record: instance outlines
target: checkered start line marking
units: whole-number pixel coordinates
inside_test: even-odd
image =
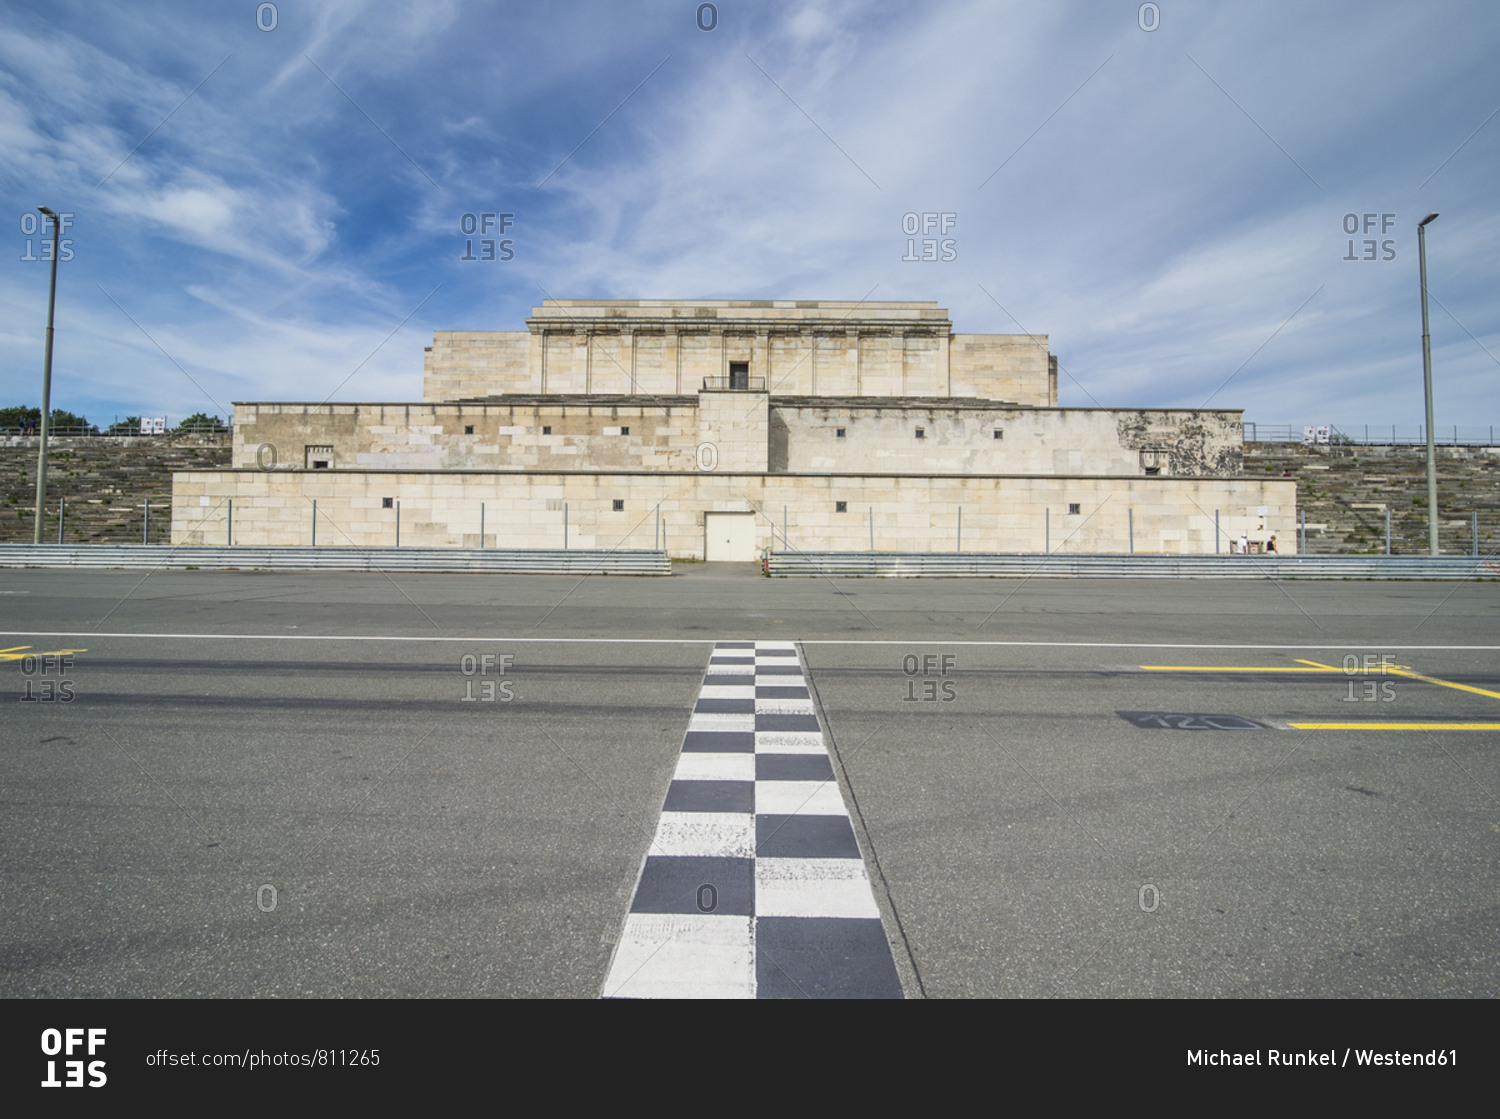
[[[796,648],[791,642],[716,642],[603,992],[606,998],[902,997],[901,986],[858,843],[834,773]]]

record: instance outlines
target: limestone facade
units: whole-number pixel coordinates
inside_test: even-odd
[[[1045,335],[954,335],[947,310],[926,302],[548,300],[528,317],[526,332],[437,332],[424,358],[424,401],[439,402],[512,395],[679,395],[699,392],[705,383],[730,378],[735,364],[746,365],[745,376],[773,396],[976,398],[1040,407],[1056,405],[1056,381]]]
[[[962,518],[964,550],[1214,552],[1217,510],[1221,549],[1241,532],[1259,541],[1274,532],[1283,552],[1294,546],[1295,483],[1245,476],[1239,410],[1058,409],[1055,365],[1045,335],[957,335],[937,304],[803,301],[547,301],[528,317],[526,332],[437,332],[425,358],[424,402],[359,404],[236,403],[232,470],[175,476],[173,541],[212,543],[227,535],[231,499],[236,544],[311,543],[311,502],[318,500],[320,545],[392,545],[399,510],[403,546],[555,547],[586,547],[667,547],[676,558],[705,558],[705,512],[752,514],[759,546],[863,550],[881,550],[932,551],[956,548]]]
[[[790,547],[803,550],[868,550],[872,517],[877,551],[955,551],[962,517],[962,550],[1017,552],[1123,552],[1129,549],[1132,524],[1137,552],[1213,553],[1216,511],[1222,535],[1260,540],[1275,531],[1281,552],[1294,550],[1295,483],[1281,480],[1123,477],[791,475],[702,472],[280,471],[233,469],[175,474],[172,540],[182,544],[218,544],[227,541],[231,499],[235,543],[286,546],[312,544],[313,504],[316,500],[318,546],[394,547],[399,516],[402,547],[564,548],[592,548],[650,548],[660,540],[675,558],[704,558],[704,512],[740,512],[754,515],[756,546],[782,548],[783,523]]]

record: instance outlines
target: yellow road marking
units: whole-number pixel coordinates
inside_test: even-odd
[[[1500,699],[1500,692],[1449,681],[1415,672],[1407,666],[1390,663],[1380,663],[1350,671],[1316,662],[1299,659],[1299,667],[1281,666],[1139,666],[1143,671],[1195,672],[1233,672],[1256,673],[1284,672],[1339,673],[1350,677],[1368,675],[1391,675],[1404,677],[1485,696],[1491,698]]]
[[[1302,672],[1306,673],[1339,672],[1338,668],[1318,667],[1257,666],[1166,666],[1145,665],[1139,666],[1141,670],[1150,671],[1189,672],[1239,672],[1252,673],[1275,672]]]
[[[1318,730],[1488,730],[1493,731],[1500,730],[1500,723],[1460,722],[1445,723],[1429,722],[1290,722],[1285,725],[1295,729]]]
[[[1500,692],[1493,691],[1440,679],[1405,670],[1395,669],[1394,674],[1473,693],[1492,698],[1500,699]]]
[[[65,649],[39,653],[16,651],[20,649],[30,649],[30,645],[8,650],[0,651],[0,661],[14,661],[34,657],[57,656],[86,652],[86,649]]]

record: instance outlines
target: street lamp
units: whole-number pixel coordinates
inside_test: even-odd
[[[1439,216],[1436,212],[1428,214],[1418,225],[1419,260],[1422,312],[1422,338],[1426,423],[1427,471],[1427,490],[1429,554],[1436,557],[1439,553],[1436,503],[1437,499],[1435,454],[1434,412],[1425,253],[1425,227]]]
[[[38,210],[53,222],[52,262],[44,361],[44,376],[41,406],[39,447],[34,524],[34,544],[40,545],[42,541],[46,483],[47,451],[50,417],[50,385],[53,349],[55,304],[59,251],[60,221],[57,214],[45,206],[39,206]]]

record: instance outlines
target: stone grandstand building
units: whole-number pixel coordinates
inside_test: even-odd
[[[1240,410],[1058,408],[1057,366],[1045,335],[955,335],[947,310],[926,302],[546,300],[519,331],[438,332],[426,352],[422,403],[235,403],[233,466],[174,474],[172,540],[184,544],[270,545],[664,549],[679,559],[754,560],[765,550],[953,552],[963,551],[1212,553],[1243,534],[1258,543],[1274,532],[1281,552],[1295,550],[1295,482],[1244,476]]]

